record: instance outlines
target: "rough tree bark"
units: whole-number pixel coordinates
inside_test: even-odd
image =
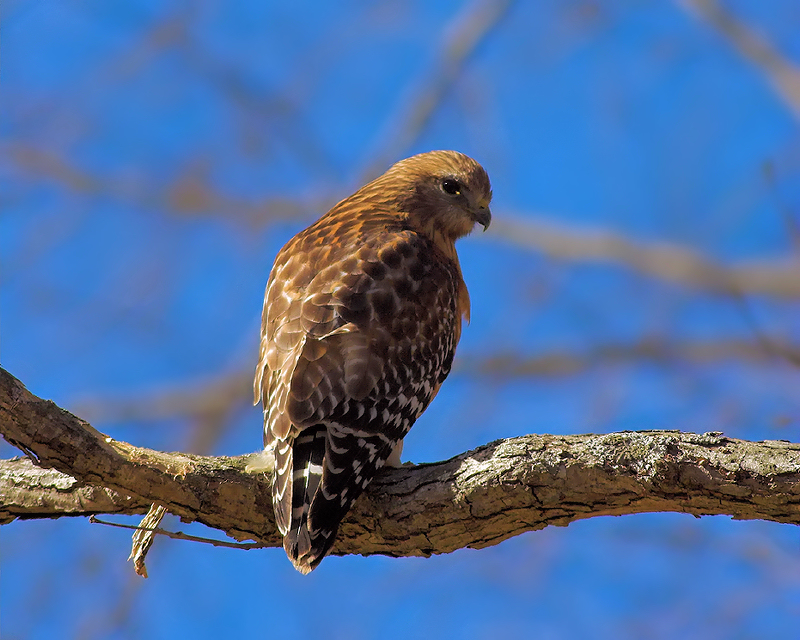
[[[666,430],[577,436],[532,435],[493,442],[444,462],[386,470],[375,480],[344,521],[333,553],[400,556],[426,556],[466,547],[483,548],[524,532],[595,516],[656,512],[680,512],[695,515],[727,514],[737,519],[760,519],[800,525],[800,444],[779,441],[751,442],[724,437],[721,433],[691,434]],[[267,546],[280,546],[273,519],[268,478],[243,471],[248,457],[211,457],[153,451],[114,440],[52,403],[32,395],[18,380],[0,368],[0,429],[6,439],[25,453],[27,458],[0,461],[0,524],[22,519],[105,514],[144,514],[154,502],[186,521],[199,521],[238,540],[256,540]]]

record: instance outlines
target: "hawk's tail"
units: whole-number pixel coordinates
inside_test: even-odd
[[[340,522],[386,460],[398,442],[382,434],[368,435],[339,427],[331,429],[319,425],[302,432],[294,442],[291,524],[284,537],[284,547],[288,556],[298,571],[305,574],[314,569],[329,551],[335,541]]]
[[[293,451],[291,523],[284,537],[284,549],[297,570],[306,574],[316,567],[330,548],[335,538],[336,530],[309,532],[308,517],[312,501],[322,479],[327,431],[324,425],[320,425],[305,430],[294,440]]]

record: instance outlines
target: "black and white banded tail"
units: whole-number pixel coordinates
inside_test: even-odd
[[[304,574],[314,569],[329,551],[335,540],[339,524],[356,498],[361,494],[377,472],[385,463],[397,442],[389,439],[382,433],[376,434],[334,426],[317,425],[301,432],[294,441],[292,449],[291,518],[288,528],[283,530],[285,551],[296,568]],[[282,482],[277,473],[275,483]],[[276,513],[282,509],[276,504]],[[283,501],[290,497],[283,494]]]

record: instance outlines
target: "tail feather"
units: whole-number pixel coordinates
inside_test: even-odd
[[[288,556],[297,569],[303,573],[309,573],[321,560],[325,553],[318,553],[319,548],[316,540],[309,530],[308,519],[310,508],[322,478],[325,452],[325,444],[327,432],[324,425],[318,425],[302,432],[293,442],[294,453],[291,477],[291,523],[284,535],[284,548]]]
[[[373,434],[344,428],[338,425],[318,425],[302,432],[293,442],[293,468],[291,486],[291,523],[284,535],[284,547],[288,556],[298,571],[305,574],[314,569],[326,555],[335,542],[340,522],[389,456],[396,442],[381,434]]]
[[[275,462],[272,493],[273,505],[277,526],[283,536],[289,531],[291,521],[292,487],[291,482],[293,463],[293,449],[290,441],[275,441],[273,451]]]

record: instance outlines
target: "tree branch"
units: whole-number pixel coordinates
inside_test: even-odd
[[[774,441],[756,443],[723,437],[718,432],[701,435],[664,431],[568,436],[532,435],[494,442],[441,463],[410,466],[381,473],[343,522],[334,554],[417,556],[490,546],[520,533],[595,516],[670,511],[697,515],[726,514],[738,519],[757,519],[800,524],[800,444]],[[12,376],[0,368],[0,429],[7,440],[24,451],[36,463],[19,459],[0,462],[0,521],[101,513],[145,513],[152,502],[187,521],[199,521],[238,540],[253,539],[267,546],[280,546],[273,518],[267,477],[244,472],[247,456],[229,458],[158,452],[113,440],[54,404],[31,394]]]
[[[35,465],[27,458],[14,458],[9,460],[0,460],[0,495],[2,499],[0,506],[0,525],[9,523],[16,519],[31,519],[54,518],[69,516],[89,516],[97,514],[123,514],[128,515],[146,513],[150,503],[102,487],[83,485],[71,476],[52,469],[44,469]]]

